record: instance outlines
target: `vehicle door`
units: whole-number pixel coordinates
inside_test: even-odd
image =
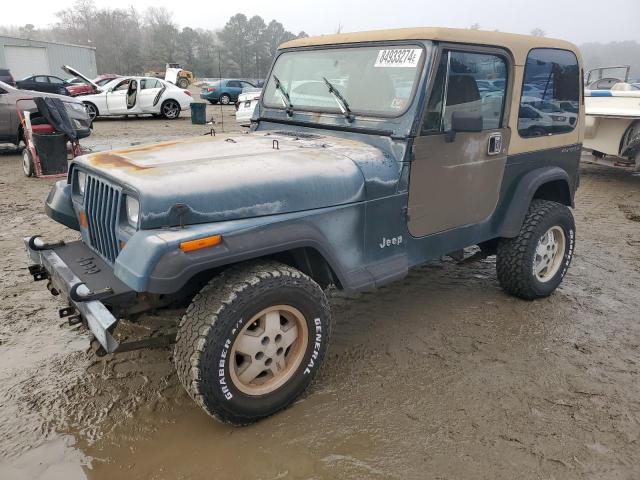
[[[500,49],[478,48],[441,47],[437,55],[419,136],[414,141],[410,178],[408,231],[416,238],[480,222],[488,218],[493,212],[498,201],[510,135],[507,126],[509,85],[512,76],[510,56]],[[496,89],[481,91],[478,87],[478,80],[491,80]]]
[[[139,91],[139,81],[136,79],[132,79],[129,83],[126,95],[126,113],[138,113],[141,111],[138,97]]]
[[[227,86],[226,90],[230,97],[232,102],[236,102],[238,98],[242,91],[242,82],[234,80],[231,80],[227,82]]]
[[[110,114],[123,114],[127,113],[127,92],[131,79],[123,79],[122,81],[116,84],[113,88],[106,92],[106,102],[107,108]]]
[[[50,88],[49,92],[59,94],[67,94],[66,85],[63,79],[53,76],[48,76]]]
[[[26,86],[25,88],[37,91],[54,93],[51,90],[51,86],[49,83],[47,76],[33,76],[30,80],[26,82]]]
[[[10,94],[0,87],[0,140],[9,140],[16,134],[12,130],[12,118],[15,113],[14,110],[14,104],[9,101]]]
[[[138,95],[139,109],[141,113],[158,113],[160,108],[159,101],[161,96],[165,88],[162,82],[157,79],[151,78],[140,79],[140,83]]]

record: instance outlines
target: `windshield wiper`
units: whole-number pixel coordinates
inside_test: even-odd
[[[275,82],[275,86],[280,93],[283,103],[286,108],[286,112],[288,116],[293,116],[293,105],[288,94],[282,85],[282,84],[278,77],[274,73],[273,77]]]
[[[349,122],[353,122],[354,118],[348,103],[344,97],[341,94],[326,77],[322,77],[329,90],[329,93],[332,94],[341,111],[347,120]]]

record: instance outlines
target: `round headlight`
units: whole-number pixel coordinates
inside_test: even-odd
[[[86,173],[82,171],[78,171],[77,176],[78,187],[78,191],[80,195],[84,195],[86,186]]]
[[[139,216],[139,204],[138,200],[130,196],[126,196],[126,206],[127,218],[128,222],[132,227],[137,228],[138,224]]]

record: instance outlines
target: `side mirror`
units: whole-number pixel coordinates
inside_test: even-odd
[[[451,122],[451,128],[447,133],[446,139],[449,144],[454,141],[457,132],[481,132],[483,129],[483,118],[481,113],[470,113],[458,111],[452,113]]]

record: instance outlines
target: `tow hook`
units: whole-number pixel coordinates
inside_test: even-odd
[[[106,296],[113,293],[113,289],[109,286],[99,290],[93,291],[89,290],[85,283],[80,282],[72,286],[69,292],[69,296],[73,301],[78,302],[85,302],[93,300],[97,300]],[[79,291],[81,287],[84,292]]]
[[[60,241],[52,243],[45,243],[40,240],[37,244],[36,242],[40,237],[38,234],[29,238],[28,243],[29,248],[34,251],[41,251],[63,246],[65,245],[65,241]]]

